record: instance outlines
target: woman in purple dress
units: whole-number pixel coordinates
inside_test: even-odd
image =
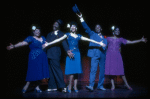
[[[26,79],[27,82],[22,91],[22,93],[25,93],[27,89],[28,88],[31,81],[36,81],[37,83],[37,88],[36,86],[35,91],[40,92],[42,92],[39,87],[39,81],[45,78],[49,78],[49,74],[48,61],[46,53],[42,50],[42,45],[45,44],[46,40],[45,37],[41,36],[41,34],[40,29],[34,26],[32,28],[33,32],[33,36],[28,36],[25,40],[14,45],[10,44],[11,45],[7,47],[8,50],[12,50],[12,49],[24,46],[29,45],[30,49],[29,57],[28,62],[28,67]]]
[[[125,44],[123,45],[129,44],[133,44],[141,42],[145,42],[146,44],[147,40],[143,37],[143,38],[139,40],[135,40],[133,41],[127,40],[123,38],[120,38],[118,37],[120,33],[120,31],[118,27],[114,28],[116,27],[112,27],[113,32],[113,36],[111,37],[107,37],[108,47],[106,54],[105,69],[105,75],[109,75],[109,76],[111,80],[112,87],[111,88],[112,91],[115,90],[114,79],[115,76],[122,76],[122,78],[124,82],[126,87],[130,90],[132,90],[132,89],[129,85],[127,81],[124,73],[124,69],[122,57],[120,52],[121,44]]]

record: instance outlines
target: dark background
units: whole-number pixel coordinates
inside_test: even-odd
[[[51,1],[43,2],[45,1],[38,2],[33,0],[29,2],[25,1],[15,2],[5,2],[2,8],[2,16],[4,16],[4,24],[2,30],[4,29],[3,35],[5,35],[4,40],[5,44],[4,48],[9,45],[9,43],[15,44],[19,42],[24,40],[25,38],[31,34],[31,24],[37,24],[41,27],[42,35],[46,37],[48,33],[52,31],[52,26],[54,21],[58,19],[62,19],[64,21],[64,25],[61,29],[65,34],[67,30],[66,28],[66,24],[71,21],[74,21],[78,23],[78,32],[82,35],[88,37],[88,36],[83,29],[78,17],[76,15],[72,10],[72,7],[76,4],[82,13],[85,20],[91,29],[94,30],[95,25],[98,23],[102,26],[103,30],[103,35],[111,36],[111,29],[110,29],[112,25],[116,25],[120,27],[121,34],[120,36],[129,40],[134,40],[141,39],[143,36],[148,37],[148,32],[146,27],[147,23],[149,26],[149,19],[147,18],[148,14],[148,5],[147,7],[148,2],[129,2],[125,1],[119,2],[114,1],[112,2],[108,1],[104,2],[94,0],[89,2],[85,1],[80,3],[68,1],[63,0],[62,2],[58,1],[54,2],[55,1]],[[125,72],[128,82],[138,83],[142,85],[147,85],[148,79],[148,61],[147,57],[148,55],[147,51],[148,47],[148,43],[138,43],[138,44],[122,46],[122,54],[124,65]],[[28,61],[28,55],[30,50],[29,47],[18,48],[10,51],[5,50],[5,65],[4,75],[6,75],[4,82],[8,88],[15,88],[15,87],[25,83]],[[81,41],[79,46],[82,57],[86,57],[88,49],[89,42],[85,42]],[[66,54],[62,48],[62,56],[61,63],[65,63]]]

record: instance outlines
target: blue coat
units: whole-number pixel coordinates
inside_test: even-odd
[[[97,44],[90,42],[89,46],[88,55],[86,56],[91,57],[96,57],[100,58],[101,54],[105,54],[106,52],[106,48],[104,47],[102,47],[98,44]],[[87,22],[82,22],[82,24],[83,28],[87,31],[84,32],[89,33],[87,34],[91,37],[89,38],[99,42],[103,41],[104,45],[105,43],[107,47],[107,41],[103,36],[103,40],[102,37],[101,39],[99,35],[90,29],[86,23]]]
[[[55,44],[51,46],[47,49],[47,57],[51,59],[60,60],[61,56],[61,48],[60,48],[62,44],[63,46],[63,47],[67,53],[68,49],[69,51],[69,47],[66,40],[62,40],[64,41]],[[60,38],[60,37],[64,36],[64,33],[60,31],[58,31],[58,35],[57,36],[53,34],[55,33],[53,32],[49,33],[46,38],[47,43],[48,42],[51,42],[55,40],[56,39]]]

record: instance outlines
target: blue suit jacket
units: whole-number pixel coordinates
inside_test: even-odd
[[[61,56],[61,48],[60,48],[62,44],[64,46],[62,47],[66,50],[64,51],[68,51],[69,49],[69,47],[66,40],[62,40],[64,41],[57,43],[53,45],[48,48],[47,49],[47,57],[51,59],[60,60]],[[53,34],[55,33],[53,32],[49,33],[46,38],[46,41],[49,42],[50,42],[63,36],[64,36],[64,33],[60,31],[58,31],[58,35],[57,36]]]
[[[100,58],[101,54],[105,54],[106,52],[106,48],[104,47],[102,47],[98,44],[97,44],[90,42],[89,46],[88,55],[86,56],[92,57],[96,57]],[[84,32],[89,33],[87,34],[91,37],[89,38],[99,42],[103,41],[104,45],[105,43],[107,47],[107,41],[104,37],[104,35],[102,39],[98,34],[93,31],[91,31],[91,30],[86,23],[87,22],[82,22],[82,24],[83,28],[87,31]]]

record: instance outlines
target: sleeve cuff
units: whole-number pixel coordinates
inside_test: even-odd
[[[82,22],[84,22],[84,19],[82,18],[79,20]]]

